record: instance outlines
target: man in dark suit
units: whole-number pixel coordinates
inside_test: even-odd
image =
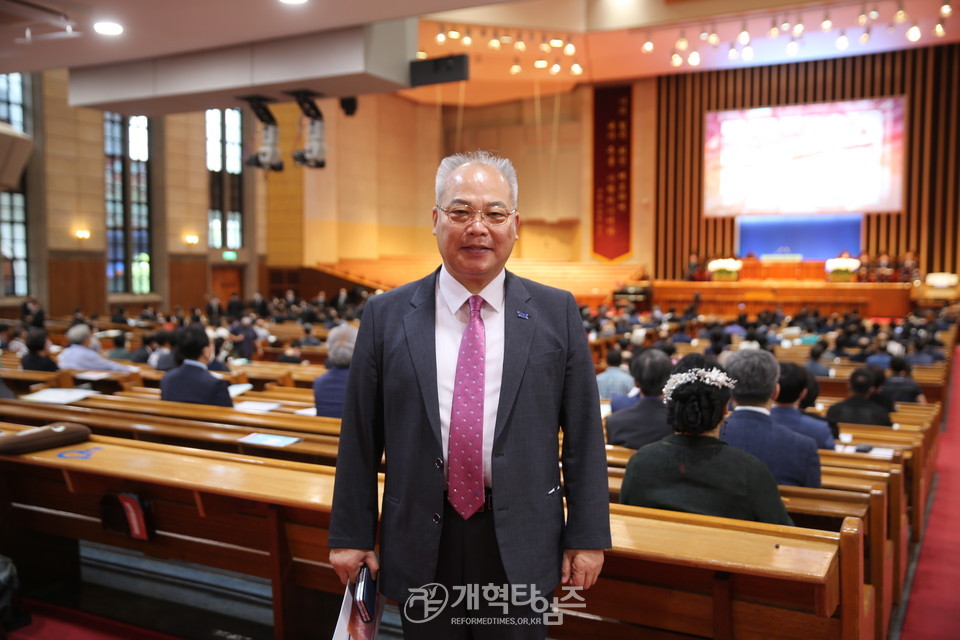
[[[444,158],[438,170],[433,221],[443,265],[430,276],[369,299],[353,355],[342,424],[329,538],[330,562],[342,580],[352,579],[363,563],[379,576],[380,592],[401,603],[405,638],[545,638],[544,617],[529,604],[510,602],[506,611],[484,599],[445,608],[427,623],[426,586],[439,582],[455,601],[458,591],[492,583],[513,592],[524,589],[548,600],[558,584],[589,589],[601,571],[604,549],[610,547],[608,485],[597,388],[591,358],[575,300],[570,294],[509,274],[504,267],[517,237],[516,174],[510,162],[481,151]],[[378,500],[377,472],[385,452],[386,468],[378,557],[373,550],[377,540]],[[530,624],[454,624],[460,615],[478,619],[522,617]],[[560,430],[564,445],[558,460]]]
[[[737,381],[731,395],[736,405],[721,432],[721,439],[754,455],[766,464],[779,484],[819,488],[821,484],[819,458],[816,442],[810,437],[797,433],[775,423],[770,414],[770,404],[779,392],[779,366],[773,355],[764,350],[737,350],[726,361],[727,373]]]
[[[607,442],[612,445],[617,445],[637,449],[649,443],[657,441],[674,432],[667,422],[667,410],[662,398],[663,388],[671,373],[672,364],[668,356],[659,349],[650,348],[632,358],[630,368],[636,384],[640,391],[640,397],[635,405],[609,415],[606,420]]]
[[[212,351],[208,337],[202,326],[190,325],[182,331],[177,349],[183,360],[179,366],[166,372],[161,380],[161,399],[172,401],[232,407],[233,403],[228,390],[228,382],[209,373],[207,367]]]
[[[857,368],[851,374],[849,380],[849,386],[851,394],[847,399],[835,404],[828,409],[826,416],[828,421],[832,424],[846,423],[880,425],[888,426],[892,424],[887,410],[870,399],[870,395],[876,388],[876,378],[868,368]]]
[[[827,422],[801,412],[798,407],[800,402],[807,392],[807,380],[810,373],[798,364],[787,362],[780,362],[779,393],[771,410],[771,416],[776,424],[786,427],[796,432],[814,439],[820,449],[833,450],[835,442]]]

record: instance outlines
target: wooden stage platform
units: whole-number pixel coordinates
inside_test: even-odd
[[[764,310],[781,306],[784,313],[792,315],[804,308],[819,309],[821,314],[842,313],[855,309],[864,317],[902,317],[910,312],[913,285],[906,283],[834,283],[810,280],[763,280],[727,282],[705,282],[658,280],[652,282],[652,302],[665,311],[673,307],[680,313],[691,304],[696,293],[700,294],[700,314],[734,316],[740,313],[752,315]]]

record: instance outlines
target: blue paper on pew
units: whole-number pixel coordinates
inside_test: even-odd
[[[240,439],[239,442],[250,444],[262,445],[278,447],[284,447],[301,441],[301,438],[289,436],[257,433],[252,433]]]

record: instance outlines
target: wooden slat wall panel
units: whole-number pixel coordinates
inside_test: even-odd
[[[705,111],[905,95],[906,105],[904,211],[864,216],[862,249],[874,255],[885,249],[895,257],[911,249],[919,252],[922,270],[960,272],[960,211],[960,44],[948,45],[871,55],[792,64],[666,76],[659,79],[658,150],[659,168],[655,231],[658,237],[653,276],[664,279],[681,278],[691,251],[703,256],[734,254],[735,226],[733,218],[705,219],[702,214],[703,123]]]
[[[202,306],[208,291],[208,261],[206,257],[170,255],[168,264],[169,276],[169,302],[170,308],[180,306],[186,311],[195,306]]]
[[[75,308],[82,308],[86,314],[102,314],[107,311],[106,274],[106,263],[102,253],[67,252],[51,252],[48,261],[48,274],[50,286],[50,302],[48,308],[48,317],[66,316],[72,314]]]

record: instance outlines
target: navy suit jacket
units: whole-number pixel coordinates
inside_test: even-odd
[[[614,413],[626,409],[635,405],[640,398],[639,394],[634,396],[630,396],[625,394],[613,394],[610,401],[611,412]]]
[[[821,484],[819,456],[816,443],[813,439],[776,424],[771,417],[752,410],[739,410],[731,413],[721,431],[721,439],[726,442],[750,453],[764,462],[773,474],[778,484],[819,488]]]
[[[796,407],[783,407],[773,406],[771,410],[771,415],[775,423],[788,428],[796,432],[814,439],[818,448],[823,449],[833,450],[835,442],[827,422],[802,413]]]
[[[667,410],[666,406],[661,398],[640,397],[635,405],[609,415],[606,420],[607,440],[608,444],[637,449],[649,443],[655,442],[674,432],[667,423]]]
[[[330,368],[326,373],[319,376],[313,381],[313,388],[315,400],[316,415],[322,417],[343,418],[343,407],[349,374],[349,368]]]
[[[229,383],[225,380],[219,379],[209,373],[207,369],[184,363],[177,367],[166,372],[161,380],[161,399],[172,401],[232,407],[233,403],[228,391]]]
[[[507,272],[505,280],[503,372],[492,454],[493,516],[496,538],[509,583],[535,586],[543,594],[552,592],[559,582],[563,549],[604,549],[610,546],[608,479],[597,388],[593,364],[576,302],[569,292],[547,287]],[[342,422],[328,545],[332,548],[373,549],[377,539],[378,510],[377,475],[383,453],[387,457],[380,528],[381,593],[402,603],[410,596],[409,590],[435,581],[446,488],[437,384],[435,330],[437,270],[427,277],[368,299],[352,359]],[[564,445],[558,460],[560,430]]]

